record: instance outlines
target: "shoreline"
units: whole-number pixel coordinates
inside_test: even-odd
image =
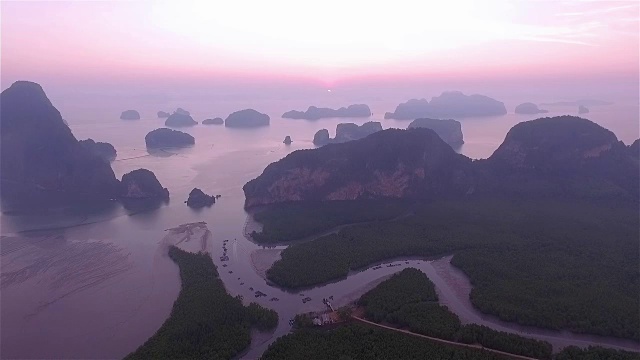
[[[273,264],[281,258],[282,249],[257,249],[250,252],[250,262],[252,266],[254,271],[262,278],[268,281],[266,274],[267,270],[271,268]]]

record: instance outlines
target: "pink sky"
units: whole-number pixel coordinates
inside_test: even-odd
[[[387,2],[326,0],[321,2],[273,1],[108,1],[1,2],[2,89],[21,78],[58,86],[85,85],[124,86],[128,84],[215,83],[270,82],[335,87],[366,83],[387,84],[423,81],[461,83],[544,81],[567,82],[589,80],[590,86],[613,84],[637,85],[639,57],[639,3],[635,1],[440,1],[391,1]]]

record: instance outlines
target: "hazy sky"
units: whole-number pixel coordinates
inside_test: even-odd
[[[190,91],[213,86],[238,90],[276,85],[281,89],[312,88],[353,88],[371,92],[373,87],[389,91],[398,88],[418,89],[425,84],[472,90],[504,85],[505,89],[521,88],[523,84],[538,87],[555,88],[560,86],[578,96],[598,94],[606,89],[614,94],[637,90],[639,55],[639,1],[508,1],[504,0],[380,1],[331,0],[177,1],[105,1],[1,2],[2,89],[19,79],[33,80],[49,87],[136,91],[160,87],[189,87]]]

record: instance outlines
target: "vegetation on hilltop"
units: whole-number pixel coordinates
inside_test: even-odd
[[[365,308],[365,315],[369,320],[380,323],[384,322],[408,328],[412,332],[442,339],[471,344],[480,344],[485,347],[510,353],[543,359],[550,359],[552,351],[551,344],[504,332],[495,331],[487,327],[473,324],[469,325],[461,325],[459,318],[446,307],[438,304],[438,300],[433,284],[425,274],[415,268],[407,268],[393,276],[362,296],[358,303]]]
[[[266,274],[276,284],[290,288],[299,288],[319,284],[346,276],[349,271],[391,258],[405,256],[433,256],[454,253],[452,263],[466,273],[474,286],[471,295],[471,302],[483,312],[499,316],[503,320],[547,328],[625,338],[640,339],[640,300],[637,295],[640,291],[639,255],[637,250],[640,228],[637,207],[595,205],[573,201],[567,202],[546,200],[519,202],[491,200],[437,202],[426,204],[413,215],[386,222],[376,222],[346,227],[338,232],[309,242],[293,244],[282,252],[282,257]]]
[[[245,308],[240,300],[228,295],[209,254],[203,253],[193,254],[172,246],[169,250],[169,257],[179,265],[182,284],[181,289],[170,316],[156,333],[134,352],[128,355],[125,359],[184,359],[188,358],[225,359],[233,358],[248,346],[251,340],[250,331],[253,326],[262,331],[273,329],[277,326],[278,316],[275,311],[266,309],[254,303]]]
[[[305,202],[297,202],[271,205],[253,215],[254,219],[264,225],[260,233],[254,231],[251,235],[253,240],[259,243],[278,243],[301,239],[338,226],[363,222],[381,221],[393,219],[410,211],[409,202],[390,201],[362,200],[358,201]]]
[[[410,359],[457,360],[506,359],[507,357],[499,356],[480,349],[469,349],[446,345],[392,331],[355,324],[348,324],[326,331],[314,329],[302,329],[280,338],[270,346],[262,356],[263,360],[278,359],[304,359],[309,360],[320,359]]]
[[[555,357],[556,360],[574,360],[578,359],[583,360],[638,360],[639,355],[636,353],[625,351],[604,348],[602,347],[589,347],[586,349],[582,349],[575,346],[569,346],[560,351]]]

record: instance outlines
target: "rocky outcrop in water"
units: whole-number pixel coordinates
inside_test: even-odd
[[[190,116],[190,112],[180,107],[176,109],[174,113],[182,115]]]
[[[165,122],[165,126],[174,127],[182,127],[193,126],[199,124],[189,115],[184,114],[176,112],[168,117]]]
[[[317,146],[322,146],[331,143],[341,143],[349,141],[361,139],[369,135],[382,130],[381,122],[367,122],[359,126],[359,125],[352,123],[342,123],[337,125],[336,130],[336,135],[334,139],[329,138],[328,130],[324,129],[317,132],[314,137],[314,144]]]
[[[224,124],[224,120],[222,118],[216,117],[217,118],[207,119],[203,120],[202,123],[204,125],[220,125]]]
[[[79,143],[86,149],[99,157],[104,160],[108,162],[114,161],[117,155],[116,149],[109,143],[103,142],[96,142],[90,138],[85,140],[80,140]]]
[[[159,119],[160,118],[168,118],[171,114],[167,112],[163,111],[158,111],[157,115]]]
[[[243,110],[237,111],[228,116],[225,120],[225,127],[242,128],[268,126],[270,122],[270,117],[253,109],[247,109]]]
[[[187,206],[193,208],[197,208],[208,207],[212,206],[215,202],[215,196],[208,195],[198,188],[194,188],[190,193],[187,201],[186,202]]]
[[[35,83],[26,81],[18,81],[3,91],[0,97],[0,194],[4,210],[38,207],[40,209],[53,206],[59,206],[81,201],[91,201],[115,199],[119,193],[120,185],[108,163],[79,143],[63,120],[61,115],[47,97],[41,86]]]
[[[123,175],[121,182],[122,192],[121,198],[126,199],[150,199],[169,200],[169,193],[168,189],[162,187],[162,186],[152,171],[145,169],[138,169]]]
[[[159,128],[148,133],[145,137],[145,141],[147,148],[174,148],[191,146],[195,144],[195,140],[193,136],[183,132],[166,128]]]
[[[140,114],[135,110],[126,110],[121,113],[120,119],[127,120],[136,120],[140,119]]]
[[[465,95],[461,92],[455,91],[450,92],[444,92],[440,96],[434,97],[429,102],[425,99],[412,99],[405,103],[399,104],[393,113],[389,112],[385,113],[385,119],[411,120],[424,117],[433,118],[470,117],[492,116],[505,115],[507,112],[503,103],[489,97],[482,95]]]
[[[501,146],[487,160],[474,161],[457,153],[432,130],[419,128],[408,130],[389,129],[377,132],[362,139],[311,150],[295,151],[279,161],[268,165],[261,175],[244,186],[247,207],[290,201],[310,200],[314,201],[392,198],[423,199],[478,196],[505,196],[510,199],[520,198],[563,197],[586,199],[613,199],[617,201],[637,202],[639,194],[640,170],[638,160],[632,156],[631,149],[620,142],[613,133],[586,119],[569,116],[550,118],[543,118],[518,124],[510,130]]]
[[[438,136],[453,148],[456,149],[464,144],[462,131],[460,122],[451,119],[443,120],[437,119],[421,118],[413,121],[409,124],[407,129],[420,128],[427,128],[435,131]]]
[[[536,104],[529,102],[528,102],[517,105],[514,112],[517,114],[533,114],[548,113],[548,110],[540,109]]]
[[[293,110],[287,112],[282,115],[282,118],[316,120],[323,118],[332,118],[355,117],[367,117],[371,116],[371,109],[365,104],[354,104],[347,107],[342,107],[338,109],[324,108],[319,108],[311,105],[305,112]]]
[[[589,113],[589,109],[585,106],[583,105],[579,105],[578,108],[578,114],[584,114]]]
[[[287,145],[290,145],[292,142],[291,136],[287,135],[284,140],[283,143]]]

